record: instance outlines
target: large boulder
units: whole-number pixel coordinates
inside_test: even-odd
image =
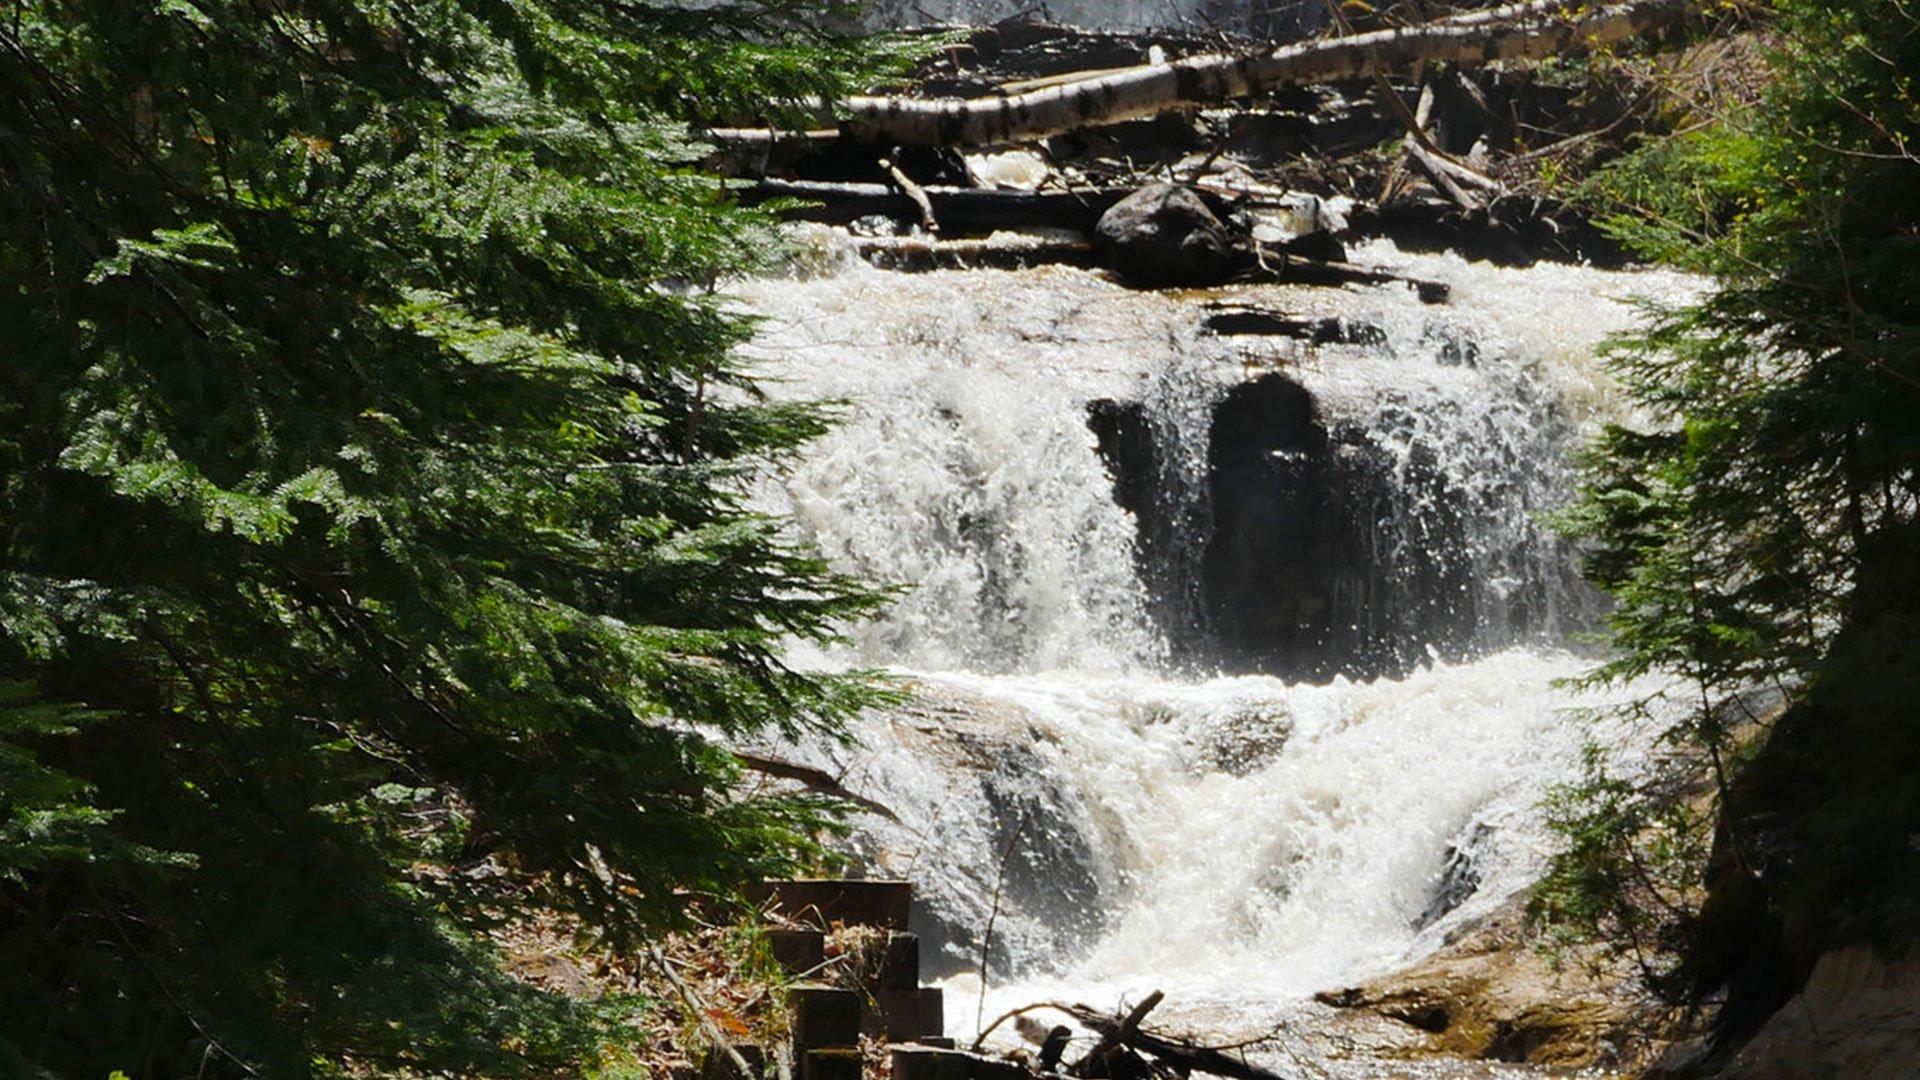
[[[1141,189],[1110,207],[1096,225],[1095,243],[1110,268],[1134,283],[1151,286],[1216,284],[1229,278],[1250,264],[1248,249],[1190,188],[1161,182]]]

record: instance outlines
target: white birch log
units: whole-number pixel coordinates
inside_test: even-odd
[[[1166,63],[1144,65],[1005,96],[970,99],[851,98],[841,106],[840,133],[844,139],[901,146],[984,146],[1036,139],[1081,128],[1153,116],[1186,107],[1216,103],[1286,86],[1317,83],[1404,69],[1418,62],[1447,62],[1466,65],[1576,55],[1602,49],[1670,25],[1688,13],[1698,0],[1531,0],[1413,26],[1296,43],[1265,53],[1246,55],[1201,55]],[[772,136],[765,131],[725,130],[712,133],[719,142],[758,142]]]

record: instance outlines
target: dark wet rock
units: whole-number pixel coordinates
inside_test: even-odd
[[[1219,659],[1235,667],[1300,678],[1400,674],[1425,658],[1428,643],[1466,640],[1476,625],[1463,549],[1467,522],[1436,463],[1416,453],[1402,467],[1361,430],[1324,422],[1309,391],[1277,373],[1238,386],[1216,407],[1209,443],[1209,484],[1213,524],[1202,558],[1200,581],[1206,618]],[[1398,520],[1391,504],[1411,498],[1424,507],[1421,519],[1401,523],[1420,532],[1417,543],[1400,544],[1398,563],[1379,557],[1379,522]]]
[[[907,928],[920,938],[920,976],[935,980],[978,969],[981,959],[980,930],[993,918],[995,929],[988,958],[989,975],[1002,978],[1023,959],[1073,955],[1075,947],[1101,935],[1111,900],[1096,851],[1101,842],[1089,807],[1072,787],[1049,782],[1051,745],[1031,716],[1017,706],[930,684],[915,684],[909,701],[888,711],[895,738],[918,758],[938,765],[939,784],[918,807],[903,799],[894,806],[908,822],[904,829],[876,821],[853,836],[850,854],[859,860],[919,882],[912,895]],[[984,833],[968,844],[928,844],[927,835],[961,821],[986,822]]]
[[[1377,325],[1338,317],[1303,317],[1263,308],[1232,305],[1211,306],[1202,323],[1202,328],[1210,333],[1222,336],[1273,336],[1286,337],[1316,345],[1337,344],[1376,346],[1386,344],[1386,332]]]
[[[1514,267],[1529,267],[1543,261],[1587,263],[1604,268],[1620,268],[1629,262],[1626,250],[1583,215],[1557,200],[1507,195],[1486,207],[1467,211],[1441,199],[1403,198],[1378,207],[1361,207],[1351,216],[1351,234],[1385,236],[1409,251],[1454,252],[1467,259]]]
[[[1150,286],[1215,284],[1226,280],[1249,265],[1246,248],[1197,193],[1185,187],[1161,183],[1143,188],[1107,209],[1095,229],[1095,245],[1112,269],[1130,282]]]
[[[1324,421],[1310,392],[1283,374],[1270,374],[1233,388],[1214,409],[1207,468],[1209,514],[1197,522],[1184,518],[1162,479],[1173,470],[1143,407],[1136,403],[1096,402],[1088,420],[1114,481],[1116,501],[1136,516],[1138,555],[1154,613],[1169,639],[1191,650],[1183,660],[1304,680],[1401,674],[1429,658],[1429,645],[1470,641],[1477,623],[1466,550],[1467,512],[1428,448],[1416,447],[1402,463],[1357,427]],[[1408,533],[1382,539],[1381,522],[1397,522]],[[1416,519],[1401,512],[1408,504],[1422,508]]]
[[[1171,643],[1198,643],[1205,634],[1195,603],[1195,561],[1190,551],[1196,531],[1204,526],[1191,521],[1182,500],[1168,493],[1177,466],[1166,457],[1145,407],[1140,402],[1099,399],[1088,404],[1088,423],[1113,483],[1115,502],[1135,519],[1135,559],[1146,588],[1150,615]]]
[[[1448,846],[1441,876],[1427,905],[1413,924],[1414,929],[1423,929],[1456,910],[1479,889],[1482,879],[1480,865],[1494,830],[1483,823],[1476,823],[1464,838]]]

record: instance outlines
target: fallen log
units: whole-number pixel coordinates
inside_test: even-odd
[[[926,186],[921,189],[944,234],[989,232],[1005,228],[1051,227],[1089,233],[1103,212],[1129,192],[1123,189],[1023,191]],[[788,210],[787,217],[833,224],[845,224],[864,217],[879,215],[905,221],[921,220],[924,208],[894,185],[769,179],[737,190],[740,201],[750,206],[776,200],[799,200],[809,204]]]
[[[1413,278],[1387,271],[1364,267],[1344,262],[1289,259],[1277,278],[1284,283],[1334,286],[1348,284],[1404,284],[1413,288],[1421,302],[1429,304],[1443,303],[1450,297],[1450,287],[1445,283]]]
[[[1004,96],[969,99],[851,98],[841,106],[838,130],[844,140],[902,146],[984,146],[1036,139],[1081,128],[1158,115],[1192,106],[1217,103],[1272,89],[1400,70],[1418,63],[1447,62],[1466,65],[1580,54],[1605,48],[1677,23],[1698,0],[1631,0],[1595,6],[1588,0],[1531,0],[1418,25],[1297,43],[1264,54],[1195,56],[1165,63],[1149,64]],[[719,129],[710,136],[721,144],[773,143],[784,136],[761,129]]]
[[[881,268],[903,272],[976,269],[1027,269],[1048,264],[1093,268],[1105,265],[1095,246],[1082,241],[1043,239],[1012,243],[984,240],[939,241],[920,237],[883,237],[857,240],[854,248],[861,257]],[[1254,265],[1231,280],[1321,286],[1403,284],[1413,289],[1422,303],[1437,304],[1447,301],[1451,291],[1447,284],[1338,261],[1325,261],[1287,257],[1276,267]]]
[[[880,237],[858,240],[855,244],[856,253],[878,268],[903,272],[980,269],[1021,270],[1046,265],[1061,265],[1092,268],[1102,265],[1102,259],[1090,243],[1077,240],[1040,240],[1010,243],[985,240],[937,241],[919,237]]]
[[[1377,325],[1335,317],[1315,317],[1294,315],[1283,311],[1225,301],[1214,301],[1204,305],[1207,313],[1201,325],[1205,332],[1219,336],[1277,336],[1302,341],[1312,345],[1342,344],[1347,345],[1374,346],[1386,344],[1386,332]]]

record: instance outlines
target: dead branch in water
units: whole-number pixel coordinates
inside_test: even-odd
[[[1081,1004],[1064,1009],[1081,1024],[1101,1034],[1103,1040],[1102,1047],[1123,1046],[1144,1054],[1180,1073],[1201,1072],[1231,1080],[1288,1080],[1279,1074],[1227,1053],[1221,1048],[1155,1034],[1139,1029],[1144,1014],[1159,1003],[1161,996],[1156,990],[1123,1020]]]

